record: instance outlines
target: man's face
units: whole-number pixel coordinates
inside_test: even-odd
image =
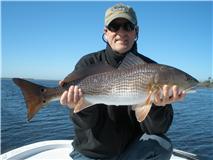
[[[114,20],[104,29],[105,37],[107,41],[113,50],[121,54],[126,52],[131,49],[134,43],[136,36],[136,29],[134,25],[130,22],[127,20],[123,18],[119,18]]]

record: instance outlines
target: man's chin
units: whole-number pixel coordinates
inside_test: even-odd
[[[126,48],[125,49],[121,48],[123,49],[118,49],[117,52],[123,54],[121,53],[125,53],[129,50]]]
[[[124,44],[119,44],[119,46],[118,44],[116,48],[117,50],[117,51],[121,52],[125,52],[129,50],[128,46]]]

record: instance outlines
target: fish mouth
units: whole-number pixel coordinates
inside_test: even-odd
[[[199,86],[199,83],[197,83],[197,84],[190,87],[184,90],[186,92],[192,91],[193,90]]]
[[[194,80],[196,84],[199,83],[201,83],[196,79],[194,77],[193,81]]]

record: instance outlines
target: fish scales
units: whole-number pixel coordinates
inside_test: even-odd
[[[82,91],[86,93],[87,94],[94,95],[98,94],[107,95],[115,95],[119,96],[130,95],[137,95],[142,93],[140,92],[147,92],[152,82],[153,77],[155,72],[152,70],[155,68],[149,69],[145,68],[147,67],[141,66],[137,66],[130,69],[124,70],[118,70],[111,72],[107,72],[93,75],[88,77],[83,80],[78,84]]]

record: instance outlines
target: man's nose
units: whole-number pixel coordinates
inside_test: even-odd
[[[118,34],[122,35],[126,35],[127,33],[126,29],[125,31],[124,28],[121,26],[117,32]]]

